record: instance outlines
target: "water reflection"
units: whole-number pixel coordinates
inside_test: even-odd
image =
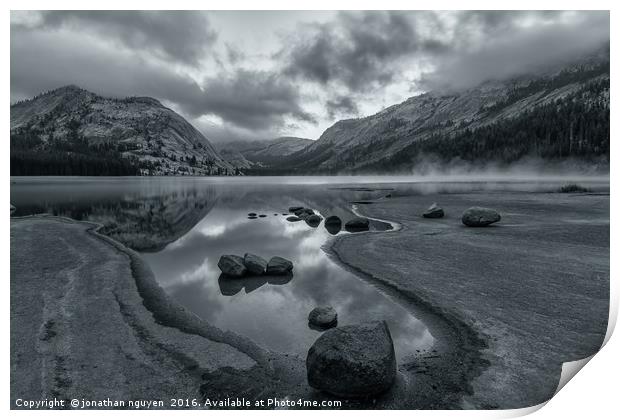
[[[351,202],[375,202],[399,195],[422,195],[435,192],[460,193],[485,189],[521,189],[522,185],[482,183],[367,185],[351,187],[320,183],[295,183],[288,179],[273,179],[127,178],[12,178],[11,201],[17,208],[15,216],[44,212],[101,223],[105,233],[139,251],[150,265],[159,283],[176,299],[199,316],[217,326],[243,334],[273,350],[304,355],[320,332],[308,328],[307,315],[318,305],[332,306],[338,313],[339,325],[382,319],[386,319],[392,332],[398,357],[403,357],[429,345],[433,340],[423,324],[375,288],[344,270],[327,258],[321,248],[331,236],[351,234],[340,229],[352,217]],[[217,263],[221,254],[244,255],[247,251],[268,259],[276,254],[295,262],[294,275],[287,277],[259,277],[235,280],[221,278]],[[288,222],[287,209],[292,206],[303,206],[314,210],[324,218],[314,228],[304,222]],[[562,182],[534,185],[534,190],[555,191]],[[342,225],[325,225],[325,217],[334,215],[342,219]],[[371,221],[370,230],[387,229],[386,223]]]

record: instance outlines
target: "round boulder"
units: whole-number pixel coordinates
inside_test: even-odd
[[[314,388],[344,398],[362,398],[378,395],[388,390],[392,385],[396,376],[396,362],[393,341],[386,322],[382,321],[356,325],[351,325],[330,329],[320,336],[309,350],[306,361],[308,383]]]
[[[425,218],[440,218],[444,217],[444,210],[435,203],[433,203],[423,214],[424,219]]]
[[[309,324],[311,328],[315,328],[321,330],[325,330],[337,326],[337,313],[332,307],[328,306],[321,306],[313,309],[310,313],[308,317]]]
[[[293,267],[293,263],[285,258],[274,256],[269,261],[266,268],[266,273],[269,275],[284,275],[288,274],[292,271]]]
[[[314,214],[313,214],[309,216],[305,219],[305,220],[308,225],[312,227],[317,227],[320,223],[322,219],[322,217],[318,215]]]
[[[342,222],[340,218],[337,216],[332,215],[326,218],[325,221],[324,225],[326,229],[329,233],[333,235],[337,234],[341,230],[342,226]]]
[[[496,211],[492,209],[480,207],[471,207],[464,212],[462,216],[462,223],[470,227],[483,227],[497,222],[501,220],[500,214]]]
[[[250,253],[246,253],[244,256],[243,262],[247,270],[250,274],[257,275],[261,275],[265,272],[267,265],[267,261],[259,256]]]
[[[218,266],[224,275],[232,277],[243,277],[246,273],[246,268],[244,264],[244,260],[242,257],[235,255],[222,255],[218,262]]]

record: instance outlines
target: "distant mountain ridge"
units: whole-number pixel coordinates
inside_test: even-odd
[[[609,49],[595,54],[554,72],[537,76],[526,76],[502,82],[491,82],[457,93],[429,92],[409,99],[368,117],[338,121],[324,132],[314,143],[278,162],[271,168],[276,173],[321,173],[325,174],[379,172],[389,173],[415,170],[424,160],[436,160],[447,164],[454,159],[465,160],[473,163],[494,161],[500,163],[509,163],[527,156],[534,156],[549,159],[572,157],[589,158],[600,156],[609,160]]]
[[[185,119],[153,98],[145,97],[131,97],[120,99],[103,97],[75,86],[70,85],[38,95],[32,99],[19,102],[11,106],[11,134],[12,174],[29,174],[88,175],[84,171],[92,170],[94,175],[222,175],[239,173],[235,167],[223,159],[209,141]]]
[[[279,137],[274,139],[263,141],[235,141],[219,145],[219,151],[224,157],[236,166],[246,169],[254,167],[267,167],[275,163],[279,163],[287,157],[297,152],[314,143],[314,140],[303,138],[287,136],[289,137]]]

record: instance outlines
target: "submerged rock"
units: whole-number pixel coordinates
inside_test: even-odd
[[[320,223],[322,221],[322,217],[315,214],[308,216],[305,220],[308,225],[312,227],[317,227]]]
[[[368,230],[369,228],[369,220],[366,218],[355,218],[346,222],[345,227],[346,231],[359,231]]]
[[[444,217],[444,210],[435,203],[433,203],[423,214],[424,219],[425,218],[440,218]]]
[[[293,267],[293,263],[286,259],[281,257],[275,256],[269,260],[267,265],[266,272],[269,275],[284,275],[288,274],[292,271]]]
[[[497,222],[501,220],[501,217],[499,213],[493,209],[480,207],[471,207],[464,212],[462,216],[462,223],[470,227],[484,227]]]
[[[340,218],[337,216],[330,216],[325,219],[324,225],[326,229],[329,233],[333,235],[337,234],[341,230],[342,226],[342,222]]]
[[[247,252],[244,256],[243,262],[247,270],[251,274],[257,275],[261,275],[265,272],[267,265],[267,261],[261,257]]]
[[[337,313],[332,307],[328,306],[321,306],[313,309],[310,313],[308,317],[309,324],[311,328],[315,327],[318,329],[323,330],[331,328],[337,326]]]
[[[392,385],[396,376],[396,362],[393,342],[386,321],[354,325],[350,325],[328,330],[319,337],[310,349],[307,356],[306,363],[308,382],[312,387],[340,397],[349,398],[359,398],[368,397],[380,394],[388,390]]]
[[[244,260],[242,257],[235,255],[222,255],[218,262],[218,266],[222,272],[224,274],[231,277],[242,277],[246,272],[246,268],[244,264]]]
[[[296,216],[290,216],[286,218],[287,221],[292,222],[297,222],[303,220]]]

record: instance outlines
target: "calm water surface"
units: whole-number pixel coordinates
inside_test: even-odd
[[[284,214],[290,206],[299,205],[311,208],[323,216],[337,215],[345,221],[353,217],[352,210],[356,202],[383,200],[389,195],[463,192],[499,189],[520,191],[555,190],[559,181],[487,182],[420,183],[398,178],[386,179],[338,178],[314,177],[264,178],[11,178],[11,203],[17,207],[16,215],[47,213],[102,223],[104,233],[142,253],[160,284],[174,299],[213,325],[242,334],[272,350],[304,355],[321,332],[308,328],[307,315],[317,305],[331,305],[338,311],[339,325],[386,319],[394,339],[397,355],[401,360],[419,350],[428,349],[434,340],[423,323],[381,291],[350,273],[329,259],[322,248],[334,235],[356,234],[347,232],[328,232],[322,224],[314,228],[303,222],[288,222]],[[216,264],[221,254],[242,254],[248,252],[258,254],[267,259],[278,254],[294,262],[293,277],[273,278],[258,277],[239,280],[222,279]],[[393,228],[388,224],[373,220],[371,230],[381,231]],[[247,219],[248,212],[264,214],[263,218]],[[592,181],[589,186],[595,189],[599,184]]]

